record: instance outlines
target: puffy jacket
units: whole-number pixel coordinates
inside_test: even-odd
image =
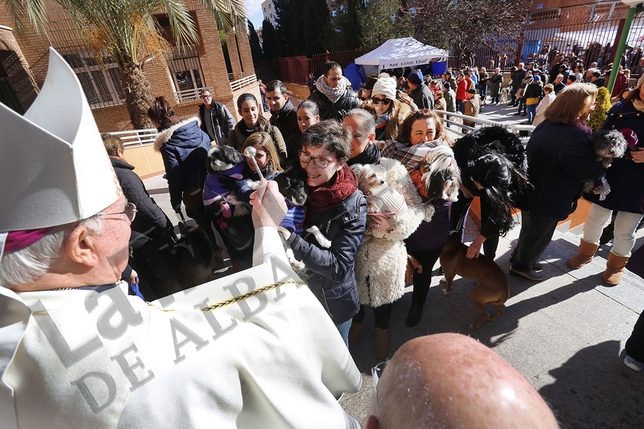
[[[225,105],[213,100],[210,109],[206,109],[204,104],[199,105],[199,115],[201,122],[201,129],[210,136],[211,141],[216,141],[219,146],[228,145],[228,134],[235,127],[236,123],[235,119]],[[206,125],[206,121],[211,121],[214,135],[210,135]]]
[[[358,98],[357,93],[349,89],[334,103],[329,100],[326,95],[315,89],[308,99],[317,103],[320,108],[320,120],[334,119],[341,122],[344,118],[349,110],[360,107],[360,101]]]
[[[418,87],[411,91],[410,95],[416,105],[417,105],[418,109],[427,109],[434,110],[434,99],[433,95],[428,87],[422,82]]]
[[[160,132],[155,140],[154,149],[162,154],[166,172],[171,202],[173,209],[181,205],[183,192],[202,188],[207,173],[208,151],[212,148],[209,136],[200,129],[198,118],[194,117],[182,121]]]
[[[358,312],[360,304],[354,266],[355,258],[365,232],[367,205],[365,197],[361,191],[356,190],[353,194],[329,210],[322,212],[314,212],[308,209],[304,225],[305,229],[313,225],[319,226],[320,230],[332,243],[331,248],[325,249],[319,248],[313,234],[306,233],[302,236],[293,233],[287,241],[294,253],[296,259],[303,261],[307,268],[315,273],[308,281],[309,287],[320,301],[336,325],[351,319]]]
[[[565,124],[554,124],[546,120],[535,129],[527,145],[528,169],[528,178],[534,186],[534,192],[528,210],[533,216],[549,219],[563,220],[576,209],[578,198],[582,195],[583,183],[599,178],[604,172],[601,162],[595,160],[595,156],[588,136],[584,131],[573,125]]]

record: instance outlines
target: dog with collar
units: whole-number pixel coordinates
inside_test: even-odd
[[[208,154],[207,174],[203,189],[203,200],[204,206],[212,208],[214,203],[218,204],[222,215],[227,218],[234,216],[242,216],[250,213],[249,208],[239,200],[228,185],[231,179],[240,181],[243,180],[243,171],[245,163],[241,154],[236,150],[229,146],[216,146],[211,149]]]

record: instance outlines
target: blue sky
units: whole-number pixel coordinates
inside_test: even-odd
[[[263,16],[261,8],[261,4],[263,0],[244,0],[247,17],[253,24],[257,30],[262,24]]]

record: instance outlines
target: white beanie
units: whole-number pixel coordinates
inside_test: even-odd
[[[395,79],[387,74],[383,72],[378,78],[378,79],[374,85],[372,92],[372,96],[381,95],[385,97],[390,100],[396,100],[396,94],[397,84]]]

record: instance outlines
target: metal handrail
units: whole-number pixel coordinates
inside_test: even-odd
[[[210,91],[211,93],[214,92],[214,87],[210,86],[205,86],[207,87],[193,88],[189,89],[175,92],[175,96],[178,102],[178,103],[182,103],[199,100],[201,91],[206,90]]]
[[[230,82],[231,90],[234,92],[257,81],[257,78],[255,74]]]
[[[153,128],[147,129],[132,130],[111,132],[105,133],[107,134],[119,137],[120,139],[126,147],[141,146],[153,144],[155,139],[158,134],[157,130]]]
[[[451,132],[461,137],[467,133],[462,130],[470,131],[475,130],[477,125],[486,126],[499,126],[505,128],[515,134],[526,133],[527,136],[518,135],[523,144],[527,144],[530,135],[535,128],[534,126],[522,124],[509,124],[471,116],[465,115],[458,112],[449,112],[441,110],[434,110],[435,113],[444,114],[446,117],[441,118],[442,122],[448,124],[456,126],[447,128]],[[464,119],[470,122],[477,124],[473,127],[465,125],[461,122],[452,121],[452,118]],[[446,119],[448,115],[451,119]],[[459,128],[458,131],[454,128]]]

